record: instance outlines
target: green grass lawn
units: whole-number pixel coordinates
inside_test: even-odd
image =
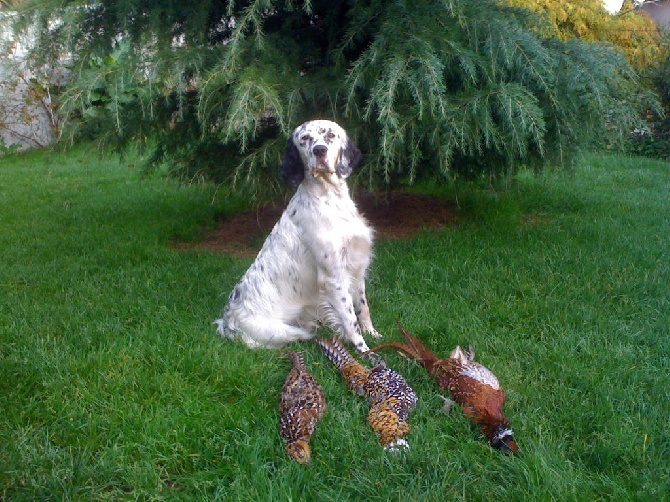
[[[572,174],[519,175],[499,193],[460,187],[461,216],[458,225],[405,240],[378,241],[367,292],[376,326],[390,340],[401,338],[394,325],[396,317],[444,357],[457,344],[475,346],[478,359],[496,373],[508,392],[507,411],[523,454],[512,458],[491,449],[458,410],[444,416],[438,391],[420,366],[386,350],[386,361],[406,377],[420,397],[411,417],[410,451],[402,456],[383,452],[366,421],[367,403],[349,393],[334,370],[313,344],[302,345],[309,366],[324,388],[330,408],[312,440],[313,464],[299,466],[286,457],[278,433],[277,401],[289,364],[278,352],[249,349],[216,337],[213,324],[230,290],[252,259],[194,250],[176,250],[170,243],[175,236],[192,240],[233,202],[218,200],[214,186],[183,186],[157,176],[144,178],[129,163],[81,149],[70,153],[36,152],[0,159],[0,500],[418,500],[670,500],[670,164],[609,155],[586,156]]]

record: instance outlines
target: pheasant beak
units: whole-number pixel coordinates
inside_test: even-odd
[[[506,440],[502,442],[502,443],[499,447],[499,449],[505,453],[518,454],[519,452],[517,445],[514,439],[510,438]]]

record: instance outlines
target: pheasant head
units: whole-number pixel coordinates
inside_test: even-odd
[[[516,443],[512,429],[505,423],[500,423],[494,430],[492,435],[490,436],[489,441],[490,446],[506,453],[518,453],[518,447]]]
[[[311,460],[311,450],[308,441],[301,439],[286,444],[286,452],[288,456],[292,458],[297,462],[301,464],[308,464]]]

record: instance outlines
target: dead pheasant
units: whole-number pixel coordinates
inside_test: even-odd
[[[289,456],[302,464],[309,463],[311,456],[309,441],[317,423],[325,413],[327,407],[324,395],[320,385],[309,372],[304,363],[303,355],[299,352],[290,351],[285,354],[292,362],[293,366],[287,377],[282,389],[279,406],[280,422],[280,433],[286,442],[286,451]]]
[[[464,413],[469,419],[480,427],[492,447],[510,452],[517,453],[518,449],[507,417],[503,416],[502,411],[506,396],[494,374],[484,366],[474,361],[474,354],[471,350],[465,351],[458,346],[453,350],[448,358],[438,359],[418,338],[407,331],[400,322],[396,322],[405,339],[406,344],[395,342],[385,343],[370,350],[375,351],[384,348],[395,348],[405,353],[422,364],[431,376],[435,378],[439,387],[444,390],[449,390],[455,401],[461,405]]]
[[[321,339],[317,341],[329,359],[340,372],[352,391],[368,399],[370,406],[368,417],[368,422],[376,433],[385,450],[392,451],[409,447],[404,437],[409,431],[409,426],[407,421],[410,410],[414,407],[417,401],[417,396],[401,375],[382,364],[378,364],[371,369],[364,366],[351,356],[337,338],[329,340]]]

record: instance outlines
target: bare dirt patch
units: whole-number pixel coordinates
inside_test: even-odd
[[[377,238],[386,238],[391,239],[408,237],[416,234],[423,228],[436,228],[455,223],[457,217],[455,201],[428,195],[395,191],[387,193],[362,192],[354,197],[358,208],[375,229]],[[205,249],[217,252],[226,252],[244,256],[252,256],[257,253],[269,233],[282,214],[284,207],[269,205],[253,211],[242,212],[221,220],[214,230],[202,241],[194,243],[174,243],[179,249]]]

